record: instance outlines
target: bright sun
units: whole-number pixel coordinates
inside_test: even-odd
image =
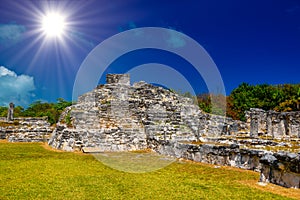
[[[50,13],[46,15],[45,15],[42,20],[42,29],[46,36],[51,37],[61,37],[64,33],[66,26],[65,19],[61,14],[57,13]]]

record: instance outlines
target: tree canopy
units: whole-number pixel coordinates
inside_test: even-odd
[[[14,117],[40,117],[47,116],[48,120],[51,124],[55,124],[58,120],[60,116],[60,115],[65,108],[71,105],[72,105],[72,103],[64,100],[65,99],[59,98],[56,103],[50,103],[38,101],[33,102],[35,103],[30,104],[28,108],[24,109],[24,108],[20,106],[16,106],[14,109]],[[8,108],[6,107],[0,107],[0,116],[2,117],[6,117]]]
[[[259,85],[251,85],[246,83],[242,83],[235,89],[231,93],[227,99],[227,116],[234,118],[234,119],[245,120],[245,116],[244,112],[252,108],[260,108],[265,110],[286,111],[300,111],[300,84],[294,84],[272,85],[263,84]]]
[[[286,111],[300,111],[300,84],[293,84],[271,85],[265,84],[255,85],[251,85],[247,83],[241,83],[237,88],[232,91],[230,95],[226,97],[227,108],[226,109],[226,115],[234,119],[241,120],[245,120],[245,112],[251,108],[260,108],[265,110]],[[212,96],[212,94],[198,94],[197,97],[199,107],[204,111],[210,113],[214,113],[212,110],[212,105],[211,103],[212,99],[215,99],[214,105],[218,105],[225,101],[224,100],[225,97],[221,95],[217,96]]]

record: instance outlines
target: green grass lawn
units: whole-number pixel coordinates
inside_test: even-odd
[[[115,170],[101,163],[91,155],[53,151],[46,148],[44,144],[40,143],[14,143],[0,142],[0,199],[114,199],[218,199],[290,199],[281,195],[289,195],[296,198],[299,193],[298,190],[288,189],[281,189],[284,191],[280,193],[281,187],[275,186],[260,187],[256,183],[259,177],[258,173],[223,167],[219,168],[210,165],[198,164],[191,162],[175,162],[168,166],[157,171],[146,173],[128,173]]]

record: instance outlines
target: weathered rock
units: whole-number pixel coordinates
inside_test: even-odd
[[[162,154],[213,164],[237,167],[261,172],[261,181],[274,183],[288,187],[296,187],[299,174],[299,155],[294,153],[274,153],[265,150],[265,146],[274,147],[295,147],[288,141],[278,141],[263,139],[259,136],[270,136],[265,138],[284,138],[291,139],[297,142],[300,135],[300,112],[280,113],[258,109],[252,109],[246,113],[246,122],[237,121],[227,117],[203,113],[191,99],[183,97],[166,89],[141,82],[130,85],[129,75],[119,74],[115,75],[109,74],[107,78],[107,84],[101,85],[89,92],[79,97],[77,103],[67,108],[62,114],[49,142],[52,147],[69,151],[81,150],[85,152],[121,151],[139,150],[150,148]],[[296,181],[290,180],[294,172]],[[207,144],[190,144],[195,142],[202,142]]]
[[[285,112],[265,111],[261,109],[253,108],[246,112],[247,123],[250,123],[250,137],[256,137],[260,135],[267,136],[277,139],[290,137],[299,138],[300,136],[300,112]]]
[[[221,135],[230,135],[241,130],[245,127],[244,123],[220,116],[207,114],[200,111],[197,105],[194,105],[192,100],[181,96],[168,90],[142,82],[136,83],[130,86],[129,74],[120,75],[107,74],[107,84],[98,86],[96,89],[79,97],[77,104],[67,108],[64,112],[49,144],[57,148],[62,146],[57,144],[63,142],[57,140],[70,140],[65,138],[60,137],[67,125],[61,126],[66,123],[65,117],[70,115],[71,119],[68,126],[76,132],[80,129],[87,133],[91,130],[96,130],[96,134],[90,137],[79,134],[75,140],[81,140],[81,147],[95,146],[99,148],[104,145],[106,150],[117,150],[121,148],[113,148],[111,145],[121,145],[119,141],[128,145],[124,150],[131,150],[130,147],[137,148],[147,148],[147,138],[154,138],[158,140],[171,141],[197,141],[200,137],[205,135],[213,137]],[[135,138],[141,143],[137,144]],[[109,139],[106,138],[115,135]],[[111,146],[111,148],[106,147]]]
[[[262,164],[260,179],[261,182],[269,182],[277,184],[286,187],[300,188],[300,170],[299,172],[300,166],[300,158],[298,153],[298,155],[294,153],[285,152],[273,153],[269,152],[261,158],[260,161]]]
[[[28,117],[30,118],[16,118],[15,117],[13,121],[8,121],[5,119],[0,119],[0,123],[2,124],[2,127],[0,127],[0,139],[6,139],[10,142],[47,142],[53,130],[53,129],[50,125],[47,120],[47,117],[43,117],[37,118],[39,117],[32,118]]]

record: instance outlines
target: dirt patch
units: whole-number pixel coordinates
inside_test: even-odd
[[[244,185],[246,185],[250,187],[258,189],[265,192],[269,192],[287,197],[295,199],[300,199],[300,189],[288,188],[282,187],[274,184],[268,183],[267,185],[263,186],[264,185],[259,185],[257,181],[251,180],[246,180],[244,181],[237,181],[240,183]]]

